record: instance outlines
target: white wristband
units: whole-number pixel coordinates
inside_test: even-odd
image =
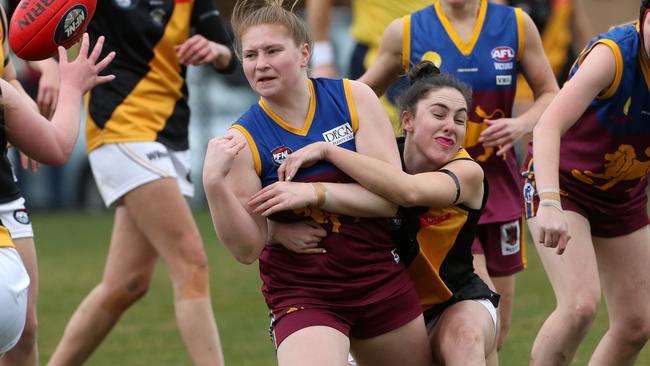
[[[540,202],[540,206],[550,206],[555,208],[561,211],[563,211],[563,209],[561,205],[561,202],[553,199],[542,199]]]
[[[328,41],[318,41],[314,42],[312,55],[311,56],[311,66],[314,68],[325,65],[330,65],[334,64],[334,50],[332,44]]]
[[[561,191],[557,188],[543,188],[538,190],[538,194],[547,193],[555,193],[559,194],[560,192]]]

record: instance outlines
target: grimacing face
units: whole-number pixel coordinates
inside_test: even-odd
[[[308,45],[297,46],[287,30],[283,25],[275,24],[263,24],[249,27],[241,37],[242,45],[242,61],[244,73],[253,90],[262,97],[270,97],[275,96],[297,83],[303,74],[308,61],[309,53]]]
[[[465,137],[468,112],[466,101],[461,92],[454,88],[448,87],[444,87],[431,91],[416,104],[415,116],[404,122],[404,130],[411,135],[411,141],[417,144],[418,148],[435,167],[443,165],[453,158],[463,142]]]

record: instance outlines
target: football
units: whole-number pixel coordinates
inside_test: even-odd
[[[75,43],[82,35],[93,16],[96,6],[96,0],[22,0],[17,7],[10,21],[8,37],[9,43],[15,54],[22,59],[33,61],[49,58],[55,54],[58,46],[69,47]]]

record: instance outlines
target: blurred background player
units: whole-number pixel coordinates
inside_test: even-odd
[[[68,62],[65,51],[61,46],[59,50],[60,65],[59,72],[61,78],[60,89],[63,94],[57,101],[56,110],[50,121],[38,114],[25,96],[4,80],[0,81],[2,105],[0,140],[0,148],[3,158],[0,164],[0,176],[12,176],[12,166],[6,158],[6,145],[10,143],[38,161],[47,164],[63,164],[71,154],[80,128],[81,102],[83,94],[93,86],[113,80],[114,76],[97,76],[114,59],[115,53],[109,54],[98,62],[103,43],[103,38],[98,40],[94,49],[89,55],[89,36],[84,34],[79,56],[73,62]],[[5,226],[4,216],[0,228],[0,303],[2,307],[0,314],[0,357],[17,343],[27,316],[29,276],[12,241],[9,228]],[[2,195],[6,195],[6,189],[12,190],[11,186],[2,185],[0,189]],[[18,364],[27,364],[24,359]],[[18,363],[6,363],[14,366]]]
[[[488,179],[490,190],[487,204],[480,221],[473,249],[475,256],[474,266],[478,274],[500,295],[498,349],[502,345],[510,324],[515,285],[514,274],[524,269],[525,261],[522,226],[523,209],[520,202],[521,190],[516,156],[512,146],[526,134],[530,133],[539,116],[558,88],[543,50],[539,34],[531,18],[521,10],[482,0],[442,0],[424,9],[393,21],[384,33],[377,59],[360,80],[370,85],[377,94],[381,94],[405,71],[421,60],[430,60],[445,73],[452,74],[472,87],[473,94],[464,146],[472,157],[482,166]],[[516,87],[516,76],[521,70],[535,94],[535,103],[525,113],[513,118],[512,111]]]
[[[569,365],[594,320],[602,291],[607,307],[609,327],[591,357],[589,365],[632,365],[650,337],[650,284],[647,268],[650,259],[647,205],[647,179],[650,154],[650,33],[650,0],[644,0],[640,6],[639,22],[616,27],[592,40],[580,55],[571,71],[570,78],[541,117],[533,135],[533,156],[538,158],[530,161],[525,172],[524,195],[531,234],[538,244],[538,250],[556,297],[557,305],[541,327],[534,342],[531,358],[531,365]],[[557,253],[544,247],[557,248]]]
[[[359,79],[374,61],[377,55],[382,34],[391,21],[431,4],[433,0],[408,0],[404,1],[396,0],[350,0],[351,19],[350,34],[355,43],[349,62],[344,63],[350,68],[345,72],[350,79]],[[306,17],[314,35],[314,47],[311,62],[311,77],[337,77],[341,74],[336,65],[336,52],[330,39],[330,28],[332,12],[332,7],[336,4],[336,0],[306,0]],[[401,79],[395,87],[388,90],[380,99],[390,118],[396,135],[401,134],[398,111],[395,106],[397,94],[409,84],[405,79]]]
[[[115,219],[108,256],[102,280],[83,301],[73,315],[50,361],[49,365],[78,365],[84,363],[111,330],[125,311],[146,293],[159,256],[165,262],[172,282],[176,322],[190,358],[195,365],[223,365],[223,357],[210,297],[207,260],[199,232],[183,195],[193,195],[193,186],[190,180],[188,131],[189,113],[185,74],[187,65],[210,65],[221,71],[231,71],[236,63],[229,47],[230,39],[211,0],[179,1],[127,1],[99,1],[88,31],[93,41],[102,34],[107,37],[106,52],[115,51],[118,55],[108,70],[117,76],[115,83],[94,88],[87,99],[86,139],[92,171],[106,206],[115,208]]]

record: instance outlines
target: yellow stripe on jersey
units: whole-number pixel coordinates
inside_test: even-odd
[[[523,19],[523,11],[519,8],[515,8],[515,15],[517,24],[518,36],[518,49],[516,59],[518,63],[522,59],[524,50],[525,43],[524,41],[525,33]]]
[[[150,63],[150,70],[138,83],[133,90],[115,110],[102,129],[98,127],[87,112],[87,117],[91,123],[86,123],[86,130],[88,138],[87,150],[90,151],[105,143],[137,141],[155,141],[157,133],[165,127],[167,119],[172,115],[176,101],[183,97],[181,89],[184,81],[180,73],[181,67],[174,50],[174,46],[181,43],[189,37],[189,27],[193,2],[176,2],[173,12],[162,37],[153,50],[154,55]]]
[[[13,248],[15,247],[10,235],[10,234],[7,228],[3,226],[0,226],[0,248]]]
[[[231,129],[235,129],[243,134],[247,141],[253,157],[255,170],[258,176],[261,176],[261,158],[256,144],[253,138],[245,127],[240,125],[236,124],[232,126],[231,125]]]
[[[445,30],[460,52],[465,56],[469,56],[472,52],[474,47],[478,40],[486,17],[487,9],[487,0],[481,0],[478,17],[471,36],[468,42],[464,42],[453,27],[450,21],[444,13],[441,6],[440,1],[436,1],[435,8],[436,12]]]
[[[601,39],[593,44],[587,52],[578,59],[581,64],[587,56],[596,45],[601,44],[608,46],[614,54],[616,61],[616,70],[614,80],[610,86],[599,94],[597,98],[600,99],[605,99],[609,98],[614,95],[620,84],[622,78],[623,70],[623,61],[621,52],[619,46],[613,41],[609,39]]]
[[[410,69],[411,40],[411,36],[410,32],[411,28],[411,16],[410,14],[403,17],[403,36],[402,59],[402,67],[404,72],[408,72]]]
[[[468,219],[468,212],[456,206],[446,208],[430,209],[420,217],[422,221],[430,221],[430,224],[423,224],[417,234],[416,239],[420,246],[420,251],[414,261],[409,267],[409,273],[412,278],[427,278],[432,280],[426,281],[414,281],[417,292],[424,310],[451,299],[452,293],[441,278],[439,272],[443,262],[455,244],[459,234]]]
[[[284,120],[267,106],[262,97],[258,103],[260,107],[264,110],[271,119],[284,129],[290,132],[300,136],[306,136],[308,133],[314,118],[316,102],[316,97],[314,87],[312,81],[308,79],[308,83],[310,95],[310,102],[308,111],[307,116],[302,128],[297,128],[292,126]]]
[[[356,109],[354,99],[351,92],[350,81],[347,79],[343,79],[343,85],[345,93],[347,103],[350,115],[353,132],[357,132],[359,125],[358,115]]]

